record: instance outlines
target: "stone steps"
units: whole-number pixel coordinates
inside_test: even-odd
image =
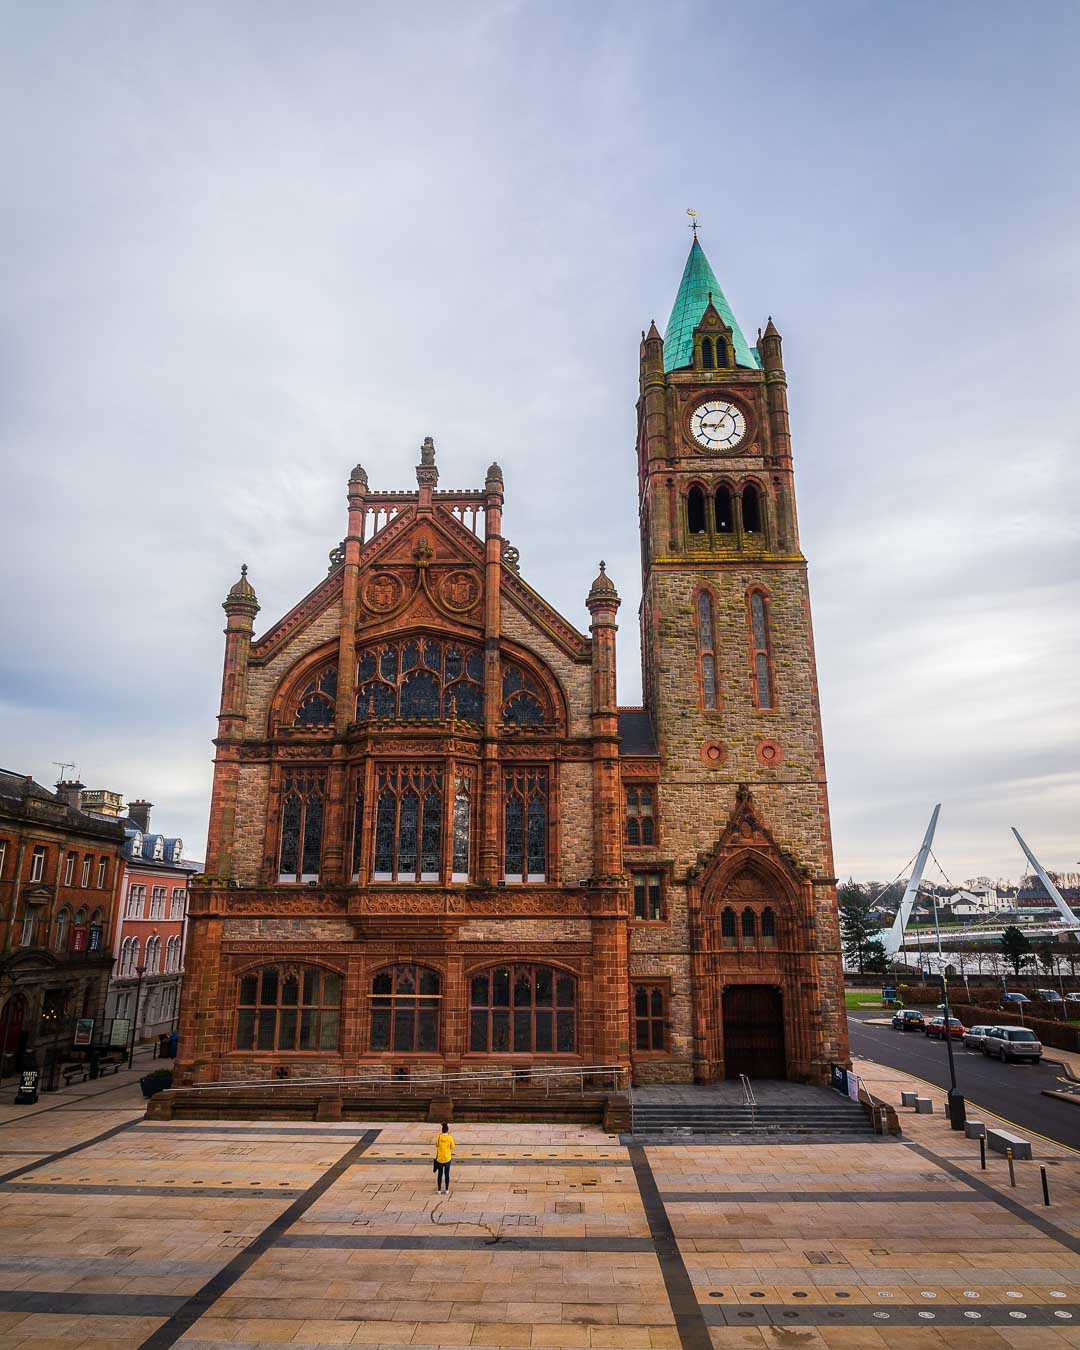
[[[873,1137],[874,1131],[861,1106],[838,1098],[835,1103],[763,1103],[755,1107],[730,1102],[666,1103],[650,1102],[634,1103],[633,1130],[639,1136],[689,1135],[828,1137],[840,1136]]]

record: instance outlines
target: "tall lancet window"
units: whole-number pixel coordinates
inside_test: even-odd
[[[302,770],[289,771],[284,780],[279,857],[279,882],[318,881],[320,869],[325,781],[322,772]]]
[[[705,710],[715,710],[718,706],[718,687],[712,595],[703,589],[697,596],[697,630],[699,654],[699,667],[702,705]]]
[[[774,691],[772,686],[771,653],[768,607],[764,594],[757,589],[750,594],[750,613],[752,672],[754,695],[757,708],[770,709],[774,707]]]
[[[453,841],[452,872],[452,880],[461,882],[469,880],[470,835],[472,800],[472,782],[471,775],[467,770],[458,772],[456,776],[452,823]]]
[[[541,882],[546,879],[547,817],[547,774],[542,768],[524,768],[505,774],[504,786],[504,872],[508,882]]]
[[[377,795],[373,881],[411,881],[436,882],[440,880],[443,794],[443,772],[440,766],[414,765],[383,765],[378,768],[376,787]]]

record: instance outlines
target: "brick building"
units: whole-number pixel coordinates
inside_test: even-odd
[[[753,349],[747,344],[695,238],[664,340],[653,325],[641,343],[637,457],[643,578],[641,629],[645,707],[619,708],[615,688],[617,590],[602,565],[586,597],[588,636],[557,612],[525,581],[503,532],[504,479],[496,464],[476,491],[439,491],[433,443],[424,441],[414,491],[374,491],[358,465],[348,481],[348,530],[326,577],[280,621],[254,640],[258,603],[245,569],[224,603],[228,621],[206,873],[192,882],[180,1081],[503,1065],[631,1063],[637,1081],[704,1081],[745,1072],[821,1081],[847,1047],[829,820],[805,561],[799,547],[781,339],[771,321]]]
[[[150,832],[150,802],[137,800],[127,806],[122,874],[119,883],[113,943],[114,968],[107,1008],[107,1016],[135,1022],[135,1040],[143,1040],[174,1029],[178,1021],[183,974],[188,881],[199,865],[184,861],[182,839]]]
[[[99,1034],[112,962],[110,947],[112,906],[124,836],[120,823],[90,816],[78,809],[78,785],[62,783],[55,794],[26,776],[0,770],[0,922],[4,927],[0,961],[0,1071],[11,1074],[20,1064],[45,1063],[70,1049],[77,1018],[92,1018]]]

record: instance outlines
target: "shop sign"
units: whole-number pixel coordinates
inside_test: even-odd
[[[38,1102],[38,1093],[37,1086],[40,1072],[36,1069],[28,1069],[21,1072],[19,1086],[14,1099],[15,1104],[32,1104]]]

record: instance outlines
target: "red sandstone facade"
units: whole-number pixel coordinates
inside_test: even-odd
[[[284,618],[255,641],[256,594],[244,574],[226,598],[226,646],[206,873],[192,880],[178,1079],[185,1082],[513,1065],[632,1065],[637,1081],[705,1081],[742,1072],[822,1081],[847,1048],[830,834],[805,561],[799,551],[781,343],[771,323],[748,365],[715,360],[733,332],[710,302],[699,317],[688,363],[668,371],[655,327],[642,342],[638,458],[644,592],[641,616],[645,708],[618,708],[615,689],[616,589],[602,567],[587,596],[589,636],[579,631],[524,581],[503,531],[504,476],[493,464],[482,490],[440,492],[433,444],[424,442],[415,492],[372,491],[360,465],[348,482],[348,532],[324,579]],[[709,401],[741,416],[743,432],[719,447],[701,441],[702,408]]]

